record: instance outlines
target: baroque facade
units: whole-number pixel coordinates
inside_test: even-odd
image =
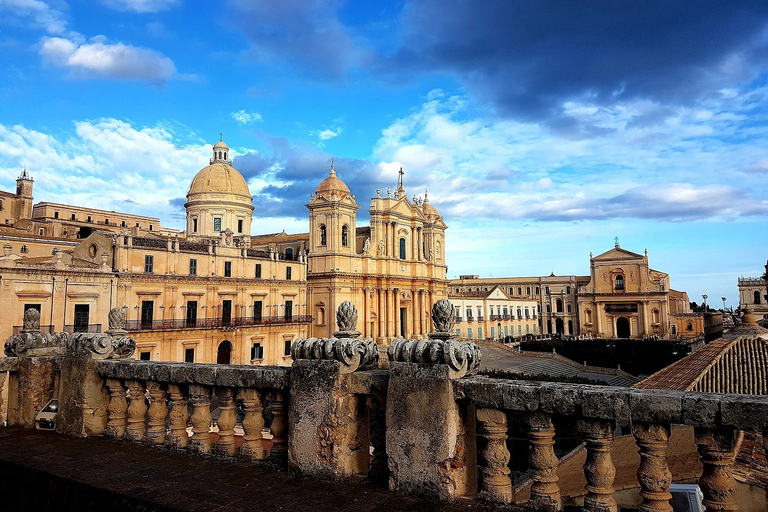
[[[739,308],[743,310],[750,307],[757,319],[768,320],[768,281],[763,277],[739,277],[738,281],[739,299]],[[766,271],[768,274],[768,263],[766,263]]]
[[[668,274],[650,268],[647,253],[641,255],[621,248],[617,241],[613,249],[594,257],[590,253],[590,276],[558,276],[524,277],[480,278],[476,276],[462,276],[449,282],[450,294],[469,293],[486,293],[498,286],[512,299],[535,301],[538,315],[538,331],[543,334],[580,335],[613,338],[640,338],[657,336],[661,338],[694,338],[704,333],[704,314],[692,313],[686,292],[670,289]]]
[[[9,320],[0,327],[0,336],[6,338],[21,328],[24,310],[31,308],[39,310],[43,331],[100,332],[112,307],[124,308],[128,330],[137,343],[136,356],[143,359],[192,362],[289,365],[291,341],[304,336],[330,336],[336,329],[335,308],[346,299],[357,306],[365,335],[385,344],[399,336],[425,338],[431,327],[428,313],[435,301],[446,296],[444,220],[426,198],[406,197],[401,175],[394,195],[377,193],[370,205],[371,227],[357,227],[355,197],[337,176],[333,166],[309,201],[309,233],[251,236],[252,198],[246,180],[232,165],[229,147],[221,140],[214,145],[211,161],[192,180],[186,198],[186,230],[180,231],[162,227],[158,218],[45,202],[33,204],[33,180],[25,170],[18,178],[16,193],[0,192],[0,246],[0,304]]]

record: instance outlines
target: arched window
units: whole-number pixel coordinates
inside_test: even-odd
[[[224,152],[224,158],[226,161],[227,157],[227,152]]]
[[[758,291],[754,291],[754,296],[753,294],[754,300],[754,304],[759,304],[761,303],[760,292]]]
[[[689,321],[687,325],[687,329],[688,331],[692,331],[693,329],[693,322]]]
[[[320,245],[322,246],[326,246],[327,244],[327,230],[325,225],[321,225],[320,228]]]
[[[286,248],[285,253],[285,259],[289,261],[293,260],[293,249],[291,248]]]
[[[618,291],[622,291],[625,289],[624,282],[624,276],[620,274],[615,276],[615,290]]]
[[[317,325],[325,325],[325,308],[321,306],[318,306],[316,311],[317,321],[316,320]]]
[[[341,240],[342,244],[344,247],[348,246],[348,233],[349,229],[347,225],[342,226],[342,236]]]
[[[671,325],[671,333],[672,335],[676,335],[676,327],[675,325]]]
[[[592,322],[592,313],[590,309],[587,309],[585,312],[585,320],[587,324],[591,324]]]
[[[22,254],[23,253],[27,253],[28,251],[28,249],[26,245],[22,245],[20,250]]]
[[[660,313],[658,309],[654,309],[652,312],[652,316],[653,322],[654,324],[658,324],[660,321]]]
[[[399,241],[399,247],[400,259],[405,260],[406,258],[406,239],[404,238],[400,238]]]
[[[556,302],[556,312],[558,313],[562,313],[563,311],[563,303],[561,299],[557,299]]]
[[[572,306],[571,304],[567,304],[567,313],[571,313],[572,311]]]
[[[221,159],[222,159],[222,153],[220,150],[218,153],[218,158]]]

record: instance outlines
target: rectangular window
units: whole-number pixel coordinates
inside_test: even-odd
[[[545,294],[549,295],[550,293],[550,288],[551,287],[547,286],[545,288]]]
[[[54,213],[54,218],[57,219],[59,218],[59,212],[57,211],[55,212]]]
[[[535,294],[538,295],[540,294],[540,287],[535,287]]]
[[[154,257],[151,255],[145,255],[145,263],[144,272],[147,273],[153,273],[153,265]]]
[[[518,335],[521,335],[522,333],[522,325],[518,325]]]
[[[291,267],[286,267],[286,280],[291,280],[292,276],[292,271]]]
[[[71,220],[76,220],[76,214],[72,213],[74,214],[71,214]]]
[[[87,217],[87,222],[90,222],[88,223],[92,222],[92,219],[90,215],[88,216]]]
[[[456,329],[456,337],[460,338],[461,336],[461,331],[460,329]]]
[[[192,232],[196,233],[198,230],[198,220],[197,218],[193,218],[192,221]]]
[[[231,325],[232,313],[232,300],[223,300],[221,308],[222,321],[222,325],[227,326]]]
[[[399,247],[400,259],[405,261],[406,257],[406,242],[405,238],[400,238],[399,241]]]
[[[494,338],[495,336],[495,329],[496,328],[492,327],[491,326],[490,331],[491,338]]]
[[[73,332],[88,332],[89,322],[89,304],[76,304],[74,308],[74,325]]]
[[[192,275],[197,275],[197,259],[194,258],[190,258],[189,263],[189,274]]]
[[[136,227],[138,227],[136,228],[140,227],[140,225],[138,221],[135,226]]]
[[[153,317],[154,301],[142,301],[141,306],[141,323],[140,327],[143,329],[151,329],[153,322]]]
[[[231,261],[225,261],[224,264],[224,277],[231,277],[232,271],[232,265]]]
[[[197,308],[198,304],[197,301],[187,301],[186,310],[186,327],[196,327],[197,317]]]
[[[504,333],[505,337],[509,335],[508,330],[508,326],[504,326]]]
[[[293,303],[291,300],[287,300],[286,302],[285,300],[284,311],[284,318],[286,322],[292,321],[293,307]]]
[[[238,233],[243,233],[243,219],[238,219],[237,223],[237,227]]]
[[[213,228],[214,232],[220,232],[222,229],[222,219],[218,217],[217,217],[213,219]]]
[[[39,231],[39,235],[42,236],[44,235],[44,228],[40,228]]]
[[[109,219],[107,218],[105,218],[105,225],[109,225]]]
[[[188,348],[186,349],[185,350],[185,359],[184,359],[186,363],[194,363],[194,352],[195,352],[194,348]]]
[[[566,294],[571,294],[571,288],[572,287],[568,286],[566,288]]]
[[[292,343],[290,339],[286,339],[288,340],[284,340],[284,356],[290,356],[291,354],[291,345]]]
[[[467,308],[467,318],[472,318],[472,312],[471,308]]]
[[[255,323],[258,323],[262,321],[262,301],[254,301],[253,310],[253,318]]]
[[[123,221],[121,221],[121,227],[126,227],[126,223],[123,219]]]
[[[153,226],[151,223],[149,226],[149,231],[152,231],[153,230]]]
[[[483,339],[483,333],[482,328],[478,328],[478,339]]]
[[[468,339],[472,339],[472,330],[473,329],[469,328],[467,330],[467,337]]]
[[[262,276],[262,265],[260,264],[256,264],[255,267],[255,278],[261,278]]]
[[[530,286],[527,286],[526,289],[526,295],[530,295],[531,294],[531,290]]]
[[[263,359],[263,348],[260,343],[255,343],[252,345],[251,352],[251,358],[252,360]]]
[[[147,361],[149,361],[151,358],[151,352],[147,351],[143,351],[145,352],[140,352],[140,360]]]

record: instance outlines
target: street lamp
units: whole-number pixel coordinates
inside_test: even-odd
[[[704,311],[706,314],[707,310],[707,305],[706,303],[708,296],[707,294],[702,294],[702,297],[704,301]]]
[[[723,312],[725,312],[726,306],[726,297],[722,296],[721,299],[723,302]]]

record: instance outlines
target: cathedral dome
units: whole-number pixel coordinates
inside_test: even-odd
[[[246,180],[237,170],[232,167],[231,162],[228,158],[229,146],[221,140],[213,146],[213,157],[210,161],[210,165],[200,170],[192,180],[187,196],[210,193],[241,196],[237,199],[245,200],[250,203],[252,198]]]
[[[217,162],[205,167],[198,172],[192,181],[187,195],[209,193],[213,193],[230,194],[246,198],[250,201],[251,195],[246,181],[242,175],[228,163]]]
[[[330,172],[328,177],[323,180],[318,186],[316,190],[316,195],[323,195],[327,196],[334,195],[345,197],[350,196],[350,190],[342,180],[337,177],[333,163],[332,163]]]
[[[425,215],[430,216],[440,217],[440,215],[436,208],[429,202],[427,193],[425,191],[425,197],[422,206],[422,210]]]

